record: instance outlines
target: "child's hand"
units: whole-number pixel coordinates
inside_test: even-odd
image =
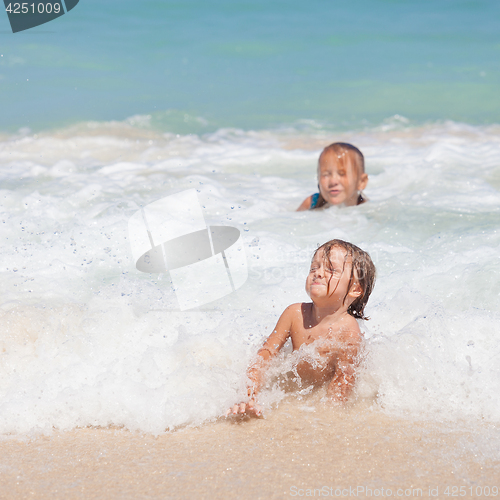
[[[235,404],[232,408],[229,408],[226,412],[225,416],[234,415],[260,416],[262,416],[262,410],[261,406],[257,404],[255,400],[252,399],[246,403]]]

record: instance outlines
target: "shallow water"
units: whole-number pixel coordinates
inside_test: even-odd
[[[85,123],[51,132],[7,135],[0,141],[1,184],[0,199],[1,245],[0,432],[29,435],[92,425],[115,425],[152,434],[213,420],[244,393],[244,369],[286,305],[307,300],[304,285],[310,259],[316,246],[334,237],[349,240],[370,252],[378,271],[378,281],[367,308],[370,321],[363,323],[368,355],[357,384],[357,401],[394,417],[410,416],[432,422],[467,419],[498,423],[500,411],[497,395],[500,389],[499,286],[500,127],[474,126],[451,122],[413,126],[398,116],[373,128],[335,134],[314,125],[255,131],[224,129],[206,135],[179,135],[157,132],[143,117],[123,122]],[[128,239],[128,220],[139,208],[168,195],[195,187],[208,225],[233,225],[241,231],[249,270],[248,281],[234,293],[198,308],[181,312],[168,274],[150,275],[136,271]],[[371,201],[362,206],[317,212],[293,212],[303,198],[315,190],[315,164],[322,146],[334,140],[349,140],[364,151],[370,181],[365,193]],[[285,394],[277,385],[262,395],[267,413],[277,411]],[[487,434],[492,442],[499,437],[493,425]],[[484,439],[490,458],[498,458]]]
[[[186,498],[186,493],[204,498],[220,498],[223,494],[244,499],[259,498],[279,499],[295,496],[349,498],[448,498],[455,493],[467,498],[494,497],[498,495],[497,476],[499,460],[493,458],[499,443],[488,438],[494,427],[477,422],[473,427],[468,420],[449,423],[415,421],[410,418],[397,418],[359,404],[351,408],[338,409],[321,403],[316,396],[303,398],[290,397],[264,419],[224,419],[194,429],[189,428],[156,436],[113,428],[105,429],[88,428],[65,432],[54,432],[52,436],[32,440],[0,439],[0,454],[8,459],[2,469],[2,487],[11,497],[62,498]]]

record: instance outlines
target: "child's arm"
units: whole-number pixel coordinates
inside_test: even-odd
[[[361,337],[359,333],[355,332],[351,332],[344,336],[340,339],[341,347],[338,352],[336,366],[334,375],[327,388],[327,395],[331,397],[334,402],[345,403],[353,389],[355,381],[355,367],[361,343]]]
[[[256,397],[262,385],[265,373],[271,359],[276,356],[283,346],[290,335],[294,311],[298,305],[293,305],[285,309],[278,321],[274,330],[257,353],[257,360],[247,369],[247,375],[249,382],[247,389],[247,394],[250,399],[247,403],[243,402],[235,405],[226,412],[226,416],[230,414],[238,414],[252,413],[256,415],[261,415],[261,408],[256,402]]]

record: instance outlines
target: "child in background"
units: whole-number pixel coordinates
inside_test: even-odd
[[[361,192],[366,186],[369,178],[365,172],[363,155],[359,149],[352,145],[345,143],[333,143],[325,148],[320,155],[318,163],[318,183],[319,193],[315,193],[304,200],[296,211],[301,211],[310,209],[327,208],[332,205],[342,205],[349,206],[358,205],[366,201]]]
[[[376,270],[369,254],[352,244],[341,240],[331,240],[318,248],[314,254],[306,283],[306,291],[311,299],[312,303],[297,303],[290,306],[282,313],[274,330],[257,353],[257,359],[248,369],[248,400],[239,404],[228,410],[226,414],[246,414],[261,415],[261,408],[257,402],[257,396],[262,386],[267,366],[283,347],[288,338],[291,338],[293,350],[298,351],[305,346],[314,347],[314,356],[308,360],[304,356],[296,366],[297,373],[303,382],[315,385],[328,383],[327,394],[336,402],[345,402],[351,392],[355,379],[355,367],[362,340],[362,336],[356,318],[367,319],[364,315],[364,309],[374,285]]]

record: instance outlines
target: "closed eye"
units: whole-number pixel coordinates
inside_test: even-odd
[[[328,268],[327,270],[329,273],[337,275],[342,274],[342,270],[337,268]]]

